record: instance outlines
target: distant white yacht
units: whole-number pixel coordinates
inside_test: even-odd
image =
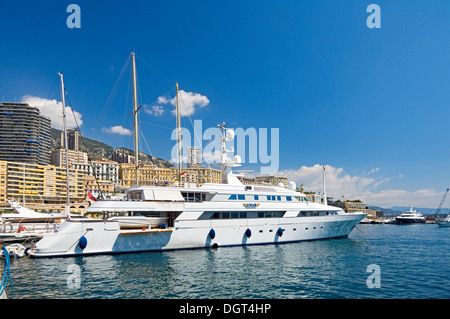
[[[395,218],[396,221],[401,224],[424,223],[426,222],[424,216],[420,213],[415,210],[413,210],[413,207],[411,203],[409,211],[403,213],[399,216]]]

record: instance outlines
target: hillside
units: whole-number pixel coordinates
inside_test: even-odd
[[[88,154],[89,160],[110,159],[113,152],[114,148],[102,142],[92,139],[85,137],[80,140],[81,150],[86,151]],[[146,164],[155,164],[159,167],[169,168],[173,166],[171,163],[163,159],[157,157],[151,156],[142,152],[139,152],[140,161]],[[52,150],[57,149],[61,147],[61,135],[62,131],[52,128]],[[134,151],[121,147],[124,152],[129,154],[134,155]]]

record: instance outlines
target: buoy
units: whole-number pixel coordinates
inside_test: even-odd
[[[87,245],[87,241],[86,237],[82,236],[79,240],[79,243],[78,244],[81,250],[84,250],[85,249]]]
[[[249,238],[251,237],[251,230],[249,229],[247,229],[245,233],[246,237]]]
[[[169,226],[165,223],[164,223],[161,225],[161,229],[165,229]]]
[[[212,248],[216,249],[220,246],[219,245],[218,243],[214,243],[212,246]]]
[[[283,234],[283,229],[280,227],[277,231],[277,234],[280,238]]]
[[[213,229],[211,229],[209,233],[210,238],[213,239],[215,238],[215,230]]]

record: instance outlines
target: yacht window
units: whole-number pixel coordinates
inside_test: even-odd
[[[273,197],[272,195],[272,200],[276,200],[274,195]]]
[[[292,201],[292,197],[290,196],[286,196],[286,200],[288,201]]]
[[[237,212],[231,212],[231,217],[232,219],[239,218],[239,213]]]
[[[236,200],[237,199],[237,195],[234,194],[232,195],[227,199],[230,200]]]
[[[267,200],[271,201],[269,200],[271,200],[271,196],[267,196]]]
[[[136,199],[141,200],[142,198],[142,192],[140,191],[136,191],[138,192],[131,192],[128,194],[128,198],[131,199]]]
[[[259,200],[259,196],[258,195],[254,195],[254,200]]]
[[[217,212],[215,213],[211,216],[211,219],[220,219],[220,213]]]
[[[238,195],[238,200],[245,200],[245,195]]]
[[[281,201],[281,196],[277,196],[277,200],[280,201]]]
[[[239,214],[239,218],[247,218],[247,212],[240,212]]]
[[[230,213],[226,212],[223,212],[222,215],[222,219],[226,219],[230,218]]]

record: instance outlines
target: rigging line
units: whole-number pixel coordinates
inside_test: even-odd
[[[82,143],[87,154],[87,146],[83,137],[83,134],[81,134],[81,131],[77,120],[73,112],[73,108],[67,91],[65,88],[65,92],[67,99],[68,103],[70,106],[75,122],[76,125],[82,141]],[[94,167],[93,167],[91,162],[90,162],[87,164],[91,167],[93,174],[95,180],[99,191],[99,193],[102,199],[104,198],[100,186],[99,182],[94,172]]]
[[[130,62],[130,55],[129,55],[122,69],[120,74],[114,85],[112,90],[106,101],[104,106],[99,116],[99,119],[102,118],[104,113],[105,113],[108,106],[111,102],[113,98],[117,92],[118,85],[122,80],[124,74]]]
[[[194,135],[197,140],[200,146],[201,144],[202,146],[202,141],[200,140],[194,127],[194,125],[192,121],[191,117],[188,113],[188,117],[192,126],[194,129]],[[181,99],[186,111],[187,111],[187,108],[184,102],[183,98],[183,94],[180,94]],[[212,169],[208,162],[205,161],[205,162],[210,170],[212,176]],[[201,150],[202,152],[202,158],[203,156],[203,150]]]
[[[154,72],[158,74],[164,79],[170,83],[173,84],[174,81],[173,81],[169,79],[160,72],[155,68],[147,62],[140,57],[141,56],[136,55],[134,55],[138,58],[154,71]]]
[[[157,127],[166,129],[173,130],[173,127],[168,127],[160,125],[154,124],[149,122],[143,121],[142,120],[139,122],[146,124]]]
[[[139,129],[139,130],[142,135],[142,137],[147,147],[150,154],[150,159],[153,163],[154,165],[158,167],[158,166],[155,160],[153,159],[154,157],[145,138],[145,137],[141,129]]]

